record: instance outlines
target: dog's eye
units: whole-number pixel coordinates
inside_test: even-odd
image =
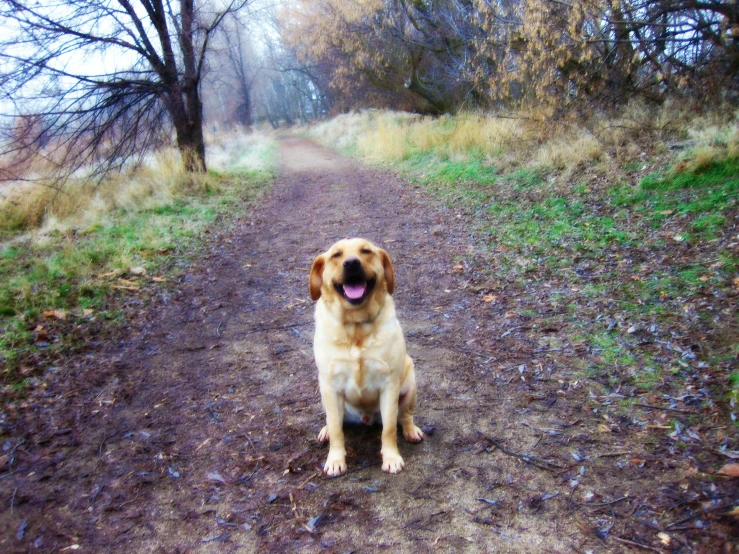
[[[330,257],[335,258],[341,257],[342,253],[341,251],[337,251]]]
[[[362,248],[361,251],[362,254],[370,254],[373,252],[370,249],[366,248]]]

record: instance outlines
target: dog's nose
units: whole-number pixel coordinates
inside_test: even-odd
[[[361,266],[361,263],[359,259],[355,257],[351,257],[353,258],[347,258],[343,263],[344,268],[348,270],[352,270],[357,269]]]

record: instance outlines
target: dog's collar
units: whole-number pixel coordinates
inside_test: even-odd
[[[353,324],[358,325],[371,324],[378,320],[383,311],[384,306],[380,305],[378,309],[374,316],[369,318],[365,320],[356,321],[351,319],[345,319],[344,322]]]
[[[371,318],[367,320],[358,323],[361,324],[370,324],[375,322],[379,317],[382,312],[384,306],[380,306],[377,311],[377,312],[374,317]]]

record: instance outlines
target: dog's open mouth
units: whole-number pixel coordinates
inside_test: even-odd
[[[352,304],[357,305],[362,303],[366,299],[373,289],[377,280],[373,278],[368,280],[354,281],[341,284],[334,283],[335,288],[343,298]]]

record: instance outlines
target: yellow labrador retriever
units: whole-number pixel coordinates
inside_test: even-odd
[[[345,418],[370,424],[379,411],[382,422],[382,470],[392,473],[399,472],[406,467],[397,446],[397,422],[401,425],[405,439],[416,443],[423,439],[423,432],[412,422],[416,399],[416,388],[413,362],[406,352],[405,340],[396,315],[392,295],[394,288],[394,271],[387,252],[364,239],[342,239],[314,260],[310,276],[310,296],[316,301],[314,351],[319,374],[319,385],[327,422],[317,437],[320,442],[330,441],[329,454],[323,470],[328,476],[337,476],[347,472],[346,455],[342,425]]]

